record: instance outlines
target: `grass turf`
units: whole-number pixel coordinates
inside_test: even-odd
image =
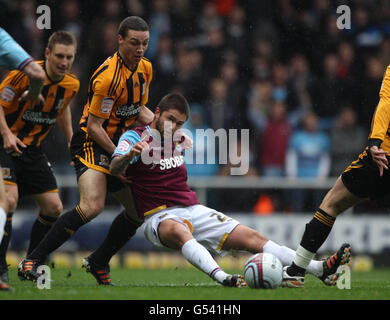
[[[351,272],[351,289],[339,289],[335,287],[326,287],[322,282],[311,275],[307,275],[304,289],[279,288],[271,290],[244,288],[226,288],[217,284],[204,274],[194,268],[179,268],[148,270],[118,268],[112,269],[111,274],[115,287],[97,286],[95,280],[90,274],[86,274],[84,269],[73,267],[75,268],[56,268],[51,270],[51,289],[38,289],[35,283],[27,281],[20,281],[17,277],[15,268],[11,268],[9,273],[10,279],[10,285],[14,288],[14,292],[0,292],[0,300],[385,300],[390,299],[390,269],[378,269],[366,272]],[[238,270],[226,270],[234,273]]]

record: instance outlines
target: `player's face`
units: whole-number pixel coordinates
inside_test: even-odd
[[[163,138],[164,134],[173,135],[175,131],[179,130],[183,125],[187,119],[186,115],[182,113],[175,109],[169,109],[161,113],[156,108],[156,112],[155,112],[157,120],[156,125],[157,130],[158,130]]]
[[[119,50],[122,57],[125,61],[128,66],[132,68],[136,66],[144,56],[145,52],[147,49],[149,42],[149,31],[138,31],[129,29],[125,38],[118,34]]]
[[[46,57],[47,65],[49,76],[53,77],[56,80],[64,77],[65,75],[71,68],[75,58],[76,48],[72,45],[67,45],[56,43],[52,49],[46,48]]]

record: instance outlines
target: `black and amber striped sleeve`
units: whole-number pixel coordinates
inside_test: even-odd
[[[390,126],[390,66],[388,66],[383,79],[382,84],[379,95],[380,99],[374,114],[371,125],[371,131],[369,137],[369,146],[375,145],[380,146],[381,142],[383,142],[386,136]]]
[[[26,90],[29,84],[29,80],[26,74],[21,71],[13,70],[7,76],[0,84],[0,105],[5,108],[10,108],[17,103],[17,98],[22,94],[24,90]]]

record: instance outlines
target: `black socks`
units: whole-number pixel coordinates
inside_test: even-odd
[[[98,249],[93,252],[90,257],[93,261],[99,265],[104,266],[108,264],[112,256],[118,252],[127,242],[131,238],[135,235],[138,225],[130,221],[125,215],[125,211],[122,211],[113,221],[106,237],[103,242]]]

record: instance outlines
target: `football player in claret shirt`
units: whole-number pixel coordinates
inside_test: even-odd
[[[389,163],[390,141],[390,66],[388,66],[385,73],[379,95],[380,99],[373,116],[368,142],[363,152],[359,155],[358,159],[352,162],[337,179],[334,185],[324,198],[311,221],[306,224],[306,228],[296,252],[296,257],[291,265],[284,268],[283,275],[285,286],[294,287],[304,287],[305,272],[311,260],[327,238],[333,226],[338,215],[357,204],[363,200],[381,198],[390,192],[390,173],[388,169]],[[345,244],[342,249],[328,265],[329,269],[336,270],[338,265],[348,258],[351,252],[351,245]]]
[[[75,166],[80,196],[80,202],[75,208],[62,214],[51,230],[35,250],[28,254],[27,259],[20,264],[20,272],[28,278],[28,272],[44,261],[48,254],[55,250],[65,242],[83,225],[87,223],[100,214],[104,208],[107,190],[126,208],[118,217],[128,229],[127,236],[131,237],[142,223],[138,216],[133,203],[131,191],[125,187],[119,178],[110,176],[109,164],[119,138],[136,120],[142,125],[151,122],[154,114],[146,106],[148,99],[149,86],[152,79],[152,64],[143,56],[149,44],[149,26],[141,17],[133,16],[124,19],[119,25],[117,38],[118,44],[118,51],[104,61],[93,74],[89,82],[88,97],[78,128],[72,139],[71,146],[71,153]],[[87,265],[88,270],[94,265]]]
[[[253,253],[268,252],[278,257],[284,265],[290,264],[294,257],[294,251],[267,239],[256,231],[241,224],[236,220],[220,212],[199,204],[196,193],[187,185],[187,171],[184,162],[182,135],[178,131],[189,117],[189,106],[187,101],[181,94],[171,93],[162,98],[155,111],[155,118],[149,126],[140,127],[130,130],[123,134],[114,153],[110,168],[112,174],[117,175],[123,173],[132,180],[127,185],[132,190],[137,211],[142,219],[145,218],[145,236],[155,246],[180,250],[188,261],[222,285],[236,287],[246,285],[241,275],[230,275],[220,268],[210,253],[225,255],[232,249],[249,251]],[[109,274],[109,260],[128,240],[127,230],[119,219],[114,219],[107,236],[99,248],[83,261],[92,261],[99,266],[99,272],[91,272],[99,284],[107,285],[112,284]],[[334,285],[338,275],[329,274],[324,267],[326,261],[312,261],[308,270],[328,285]],[[102,279],[101,274],[106,275]]]
[[[41,148],[41,142],[48,134],[53,126],[58,123],[65,136],[69,146],[73,133],[69,103],[79,91],[79,80],[70,71],[75,57],[77,45],[75,37],[67,31],[56,31],[50,36],[45,53],[45,60],[36,62],[44,69],[46,74],[41,94],[44,100],[34,104],[31,100],[23,99],[30,84],[29,78],[24,72],[17,70],[11,71],[0,85],[0,128],[1,134],[0,157],[9,208],[9,213],[5,229],[6,233],[0,246],[0,262],[2,278],[8,279],[5,257],[11,234],[12,225],[12,213],[16,210],[19,197],[29,195],[34,199],[39,208],[38,216],[32,227],[28,252],[32,251],[48,231],[62,211],[63,206],[58,193],[57,183],[47,159]]]

